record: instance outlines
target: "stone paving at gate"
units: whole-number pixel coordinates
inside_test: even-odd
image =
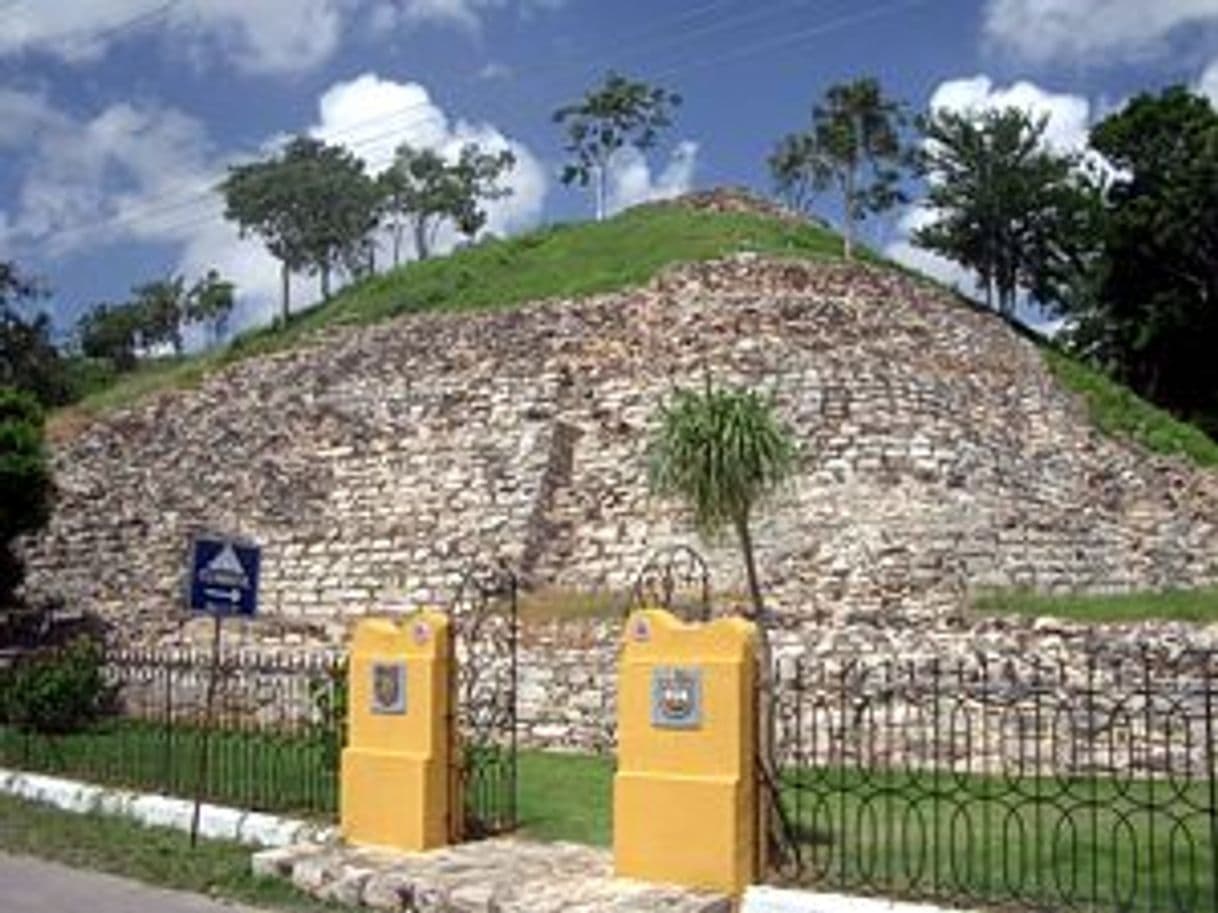
[[[667,913],[731,913],[731,900],[723,895],[613,878],[611,854],[606,850],[569,843],[535,843],[510,837],[462,844],[424,853],[400,854],[336,845],[302,844],[256,852],[252,862],[254,873],[290,879],[298,888],[319,899],[354,906],[411,913]]]

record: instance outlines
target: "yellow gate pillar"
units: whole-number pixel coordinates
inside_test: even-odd
[[[342,753],[340,807],[342,836],[353,843],[415,852],[447,844],[450,809],[449,766],[450,743],[449,626],[446,616],[425,610],[398,622],[382,619],[368,619],[357,625],[349,661],[349,743]]]
[[[614,784],[614,860],[617,875],[739,894],[755,879],[757,866],[756,801],[755,627],[735,617],[698,625],[686,625],[664,610],[640,610],[628,617],[619,678],[619,759]]]

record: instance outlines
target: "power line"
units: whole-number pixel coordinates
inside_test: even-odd
[[[653,74],[653,78],[666,77],[785,46],[827,34],[906,9],[926,4],[930,0],[897,0],[833,19],[808,28],[782,34],[710,57],[689,58]],[[113,227],[119,227],[198,204],[210,199],[215,192],[215,186],[164,206],[157,206],[129,213],[121,213],[92,223],[61,229],[41,238],[46,242]],[[377,143],[442,115],[437,109],[423,117],[344,145],[354,150]],[[329,140],[353,133],[364,127],[389,120],[418,108],[434,108],[431,100],[402,107],[398,112],[391,112],[356,122],[328,136]],[[217,219],[216,214],[210,213],[162,228],[167,233],[177,232]],[[808,0],[797,0],[778,5],[782,7],[807,4]],[[721,1],[704,5],[703,10],[725,6]],[[552,65],[534,70],[554,69]],[[757,16],[748,16],[750,22]],[[581,66],[594,65],[584,62]]]
[[[175,7],[181,4],[184,0],[165,0],[157,5],[127,18],[99,28],[95,26],[71,28],[60,32],[47,34],[44,39],[54,43],[76,39],[105,40],[111,39],[126,31],[140,28],[168,15]],[[22,5],[23,0],[10,0],[6,5],[0,5],[0,13],[15,10]],[[20,12],[13,12],[13,21]]]
[[[44,240],[59,240],[102,229],[120,227],[205,202],[215,191],[222,178],[218,176],[210,187],[163,204],[156,197],[149,207],[134,212],[120,213],[86,224],[61,229],[48,236]],[[713,0],[694,9],[653,22],[645,29],[635,30],[616,41],[629,41],[631,33],[635,36],[653,34],[673,24],[692,20],[711,12],[734,4],[734,0]],[[422,109],[435,108],[433,102],[429,99],[352,123],[328,135],[327,139],[332,141],[352,135],[369,126]],[[766,15],[790,6],[807,4],[811,0],[785,0],[772,7],[751,10],[743,16],[730,17],[713,25],[710,30],[722,30],[721,26],[756,20],[759,12]],[[425,123],[438,115],[429,111],[425,117],[402,124],[390,131],[343,144],[353,149],[373,144],[397,133]],[[540,64],[518,74],[522,79],[566,69],[585,68],[601,65],[596,61],[584,60],[567,64]],[[140,18],[146,18],[156,13],[162,15],[182,0],[172,0]],[[698,37],[708,29],[696,29],[683,37]],[[670,45],[673,38],[682,39],[680,34],[666,37]],[[468,82],[478,78],[472,75],[462,81]],[[603,54],[601,62],[611,58]]]

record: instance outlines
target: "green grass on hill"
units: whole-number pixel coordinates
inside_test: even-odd
[[[1128,438],[1155,452],[1185,456],[1201,466],[1218,466],[1218,444],[1200,429],[1177,418],[1144,400],[1132,391],[1093,369],[1059,352],[1047,348],[1042,351],[1051,372],[1065,387],[1083,396],[1087,403],[1091,419],[1100,430],[1109,436]]]
[[[1105,595],[1060,594],[1052,595],[1023,590],[1004,590],[978,594],[973,601],[974,608],[986,614],[1014,614],[1037,617],[1046,616],[1091,623],[1112,622],[1133,622],[1151,619],[1206,623],[1218,622],[1218,588],[1178,590]]]
[[[332,326],[370,324],[404,314],[433,311],[458,312],[510,307],[544,298],[585,296],[641,285],[669,264],[713,259],[744,250],[799,257],[839,257],[842,243],[834,233],[810,224],[795,225],[762,215],[697,211],[678,205],[660,204],[635,208],[603,222],[552,226],[506,240],[490,240],[446,256],[411,264],[352,286],[328,302],[296,315],[286,328],[270,327],[249,331],[223,350],[192,357],[158,360],[83,400],[76,408],[92,415],[126,405],[153,391],[194,386],[213,369],[235,360],[290,348],[312,333]]]
[[[248,331],[225,348],[195,356],[154,360],[104,386],[55,416],[52,431],[68,431],[80,419],[126,406],[156,391],[194,387],[213,371],[237,360],[292,348],[311,335],[331,327],[371,324],[409,313],[474,311],[513,307],[529,301],[559,297],[575,298],[642,285],[669,264],[717,258],[745,250],[771,255],[813,258],[841,256],[840,237],[812,224],[794,224],[756,213],[708,213],[673,204],[656,204],[634,208],[603,222],[551,226],[506,240],[490,240],[443,257],[410,264],[350,287],[329,302],[294,315],[286,327],[274,326]],[[1062,385],[1084,396],[1096,427],[1112,436],[1128,438],[1156,452],[1184,455],[1202,466],[1218,465],[1218,444],[1200,430],[1147,403],[1131,391],[1065,355],[1046,347],[1043,352],[1051,370]],[[864,249],[862,257],[877,259]]]

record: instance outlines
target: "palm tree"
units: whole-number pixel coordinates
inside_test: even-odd
[[[758,580],[750,524],[751,517],[758,504],[788,479],[796,461],[792,431],[776,417],[772,401],[748,389],[713,388],[708,375],[703,393],[678,388],[668,403],[661,406],[650,444],[650,483],[656,494],[680,496],[692,509],[698,528],[708,536],[730,526],[737,535],[746,569],[754,623],[759,633],[758,757],[765,784],[775,784],[772,672],[766,613]],[[780,834],[788,831],[776,794],[770,788],[758,805],[758,832],[767,836],[775,850],[782,845]]]
[[[843,211],[843,242],[845,259],[852,259],[857,224],[874,212],[881,212],[905,200],[899,185],[903,171],[911,164],[910,152],[901,133],[907,117],[901,104],[886,97],[875,78],[861,78],[852,82],[834,85],[826,91],[823,102],[813,107],[810,129],[785,136],[768,162],[779,192],[796,208],[807,209],[815,195],[834,186],[841,195]]]
[[[750,520],[757,503],[787,480],[794,465],[795,448],[790,430],[775,415],[772,401],[748,389],[715,388],[707,377],[705,392],[677,389],[668,403],[661,406],[650,446],[650,480],[653,491],[660,495],[679,496],[692,508],[698,529],[709,536],[728,526],[736,533],[744,560],[754,620],[764,627],[765,613],[756,567]]]

